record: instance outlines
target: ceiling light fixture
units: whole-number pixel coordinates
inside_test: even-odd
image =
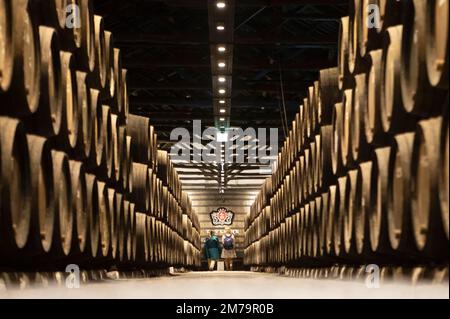
[[[219,62],[218,65],[219,68],[225,68],[226,67],[226,63],[224,62]]]
[[[224,109],[220,109],[220,113],[224,114],[225,112],[226,114],[226,110]]]
[[[227,102],[224,100],[220,100],[219,102],[220,104],[224,104]]]
[[[225,118],[221,117],[223,118],[220,118],[221,123],[222,122],[225,121]]]
[[[224,89],[219,89],[218,93],[219,91],[219,94],[225,94],[226,92],[226,90]]]
[[[225,52],[226,50],[227,49],[223,46],[219,46],[218,49],[219,52]]]
[[[217,7],[217,8],[222,9],[224,9],[226,7],[226,3],[222,1],[220,1],[216,3]]]
[[[219,25],[217,25],[216,29],[219,31],[221,31],[225,30],[225,26],[221,24]]]
[[[219,77],[218,80],[221,84],[222,83],[226,82],[226,78],[224,77]]]

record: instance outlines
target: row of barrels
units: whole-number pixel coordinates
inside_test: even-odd
[[[341,149],[342,154],[334,159],[337,170],[348,162],[356,164],[361,160],[367,160],[367,144],[386,145],[389,134],[396,134],[414,130],[416,124],[419,119],[440,115],[448,87],[448,0],[440,1],[403,0],[399,1],[350,0],[350,16],[341,18],[338,67],[321,70],[319,79],[308,90],[279,156],[277,173],[267,185],[265,194],[258,197],[252,210],[251,221],[263,207],[268,204],[272,193],[279,188],[292,162],[296,158],[304,144],[312,140],[323,125],[343,123],[341,127],[335,127],[342,139],[335,142],[334,147]],[[379,9],[379,21],[376,17],[377,12],[372,5]],[[371,28],[367,25],[375,21],[379,22]],[[370,19],[370,13],[376,18]],[[336,106],[337,101],[343,103]]]
[[[271,256],[267,262],[286,262],[298,259],[298,247],[303,247],[303,242],[294,250],[285,243],[283,237],[295,238],[297,232],[305,228],[315,229],[312,234],[302,238],[307,247],[314,245],[317,228],[303,224],[294,230],[283,224],[304,210],[318,210],[317,200],[335,188],[332,203],[340,203],[340,217],[349,215],[347,227],[342,226],[344,217],[332,221],[332,214],[322,214],[333,226],[327,230],[334,247],[342,244],[343,229],[354,238],[370,239],[365,249],[354,254],[356,244],[350,242],[353,252],[342,252],[343,256],[384,256],[406,258],[448,259],[447,249],[441,243],[448,244],[448,83],[445,72],[441,70],[442,81],[433,81],[432,71],[426,69],[432,60],[442,66],[447,64],[447,50],[448,28],[429,30],[428,26],[448,25],[448,14],[443,18],[440,10],[448,7],[448,1],[405,1],[350,1],[357,9],[354,15],[368,9],[367,4],[376,4],[385,9],[396,3],[400,20],[388,18],[391,13],[382,10],[382,30],[367,30],[351,16],[341,19],[339,67],[321,70],[319,79],[309,89],[279,155],[274,175],[266,181],[246,220],[246,242],[249,247],[247,256],[249,261],[254,259],[255,244],[263,250],[270,246],[260,244],[260,239],[276,232],[277,257]],[[355,35],[366,31],[378,35],[380,42],[367,44],[369,49],[353,60],[348,51],[356,40]],[[370,221],[367,227],[356,227],[353,211],[358,211],[358,221]],[[313,248],[305,248],[304,257],[318,256]],[[340,257],[342,250],[319,255]],[[410,94],[417,95],[418,100],[411,104]],[[351,198],[344,198],[345,190],[351,190]],[[419,97],[425,92],[432,94],[426,99]],[[440,44],[430,42],[438,37]],[[411,46],[412,34],[417,34]],[[352,63],[359,66],[352,69]],[[352,72],[343,72],[347,68]]]
[[[199,249],[193,248],[196,236],[182,228],[193,225],[182,221],[183,213],[190,208],[179,205],[185,201],[172,197],[157,179],[157,136],[148,118],[136,117],[128,114],[127,70],[122,68],[120,50],[114,47],[113,34],[105,29],[102,16],[93,15],[92,0],[5,0],[0,2],[0,120],[4,129],[0,134],[1,165],[0,238],[0,265],[15,267],[55,267],[71,261],[93,265],[142,266],[142,257],[138,263],[135,257],[144,251],[138,247],[147,247],[145,252],[159,249],[144,267],[161,263],[182,265],[188,251],[189,259],[197,262]],[[139,199],[139,170],[135,166],[135,162],[153,169],[152,182],[148,187],[147,200],[156,208],[150,213]],[[138,212],[156,219],[154,236],[146,238],[147,246],[140,245],[135,220]],[[190,233],[192,238],[181,238],[186,233]]]
[[[188,193],[183,192],[181,180],[178,175],[177,171],[173,163],[170,159],[168,152],[163,150],[158,150],[157,153],[158,176],[162,181],[164,186],[166,186],[171,194],[173,194],[180,202],[181,206],[186,207],[186,214],[188,215],[197,231],[200,231],[200,224],[197,216],[192,214],[193,209],[192,206],[192,202],[187,194]]]
[[[125,123],[128,111],[127,72],[121,65],[121,54],[119,49],[115,48],[111,33],[105,30],[102,16],[93,15],[92,1],[69,0],[65,1],[39,1],[21,0],[15,1],[5,0],[0,3],[0,10],[2,14],[1,41],[2,52],[0,62],[0,99],[4,105],[14,105],[14,107],[0,107],[0,114],[23,119],[29,132],[46,137],[55,137],[60,148],[65,151],[77,149],[77,153],[88,153],[92,137],[95,133],[93,116],[96,111],[95,105],[86,105],[97,101],[110,107],[112,112],[117,115],[117,122],[121,124]],[[80,26],[65,27],[69,24],[69,17],[61,21],[53,16],[67,16],[66,7],[70,3],[77,6],[73,12],[75,21],[79,17]],[[63,31],[60,22],[64,22]]]
[[[246,263],[258,265],[282,264],[298,262],[324,263],[347,262],[351,263],[372,262],[445,262],[448,258],[449,223],[448,216],[448,154],[441,158],[438,144],[429,143],[441,135],[444,143],[441,147],[448,150],[448,125],[442,123],[449,120],[438,117],[419,122],[416,133],[410,132],[396,135],[389,146],[377,148],[372,155],[371,160],[361,163],[331,184],[326,191],[312,196],[299,207],[291,211],[277,223],[273,221],[272,206],[266,207],[249,228],[246,235],[247,246],[246,253]]]
[[[96,176],[87,172],[84,163],[69,159],[65,153],[51,149],[49,141],[42,137],[25,133],[22,123],[15,119],[0,117],[0,123],[4,130],[0,133],[1,167],[0,238],[0,265],[12,267],[57,267],[71,261],[91,266],[114,264],[120,266],[136,266],[145,267],[161,263],[190,266],[195,264],[186,264],[185,259],[194,260],[192,256],[196,254],[195,263],[199,261],[199,250],[164,222],[142,213],[133,202],[134,193],[123,193],[111,187]],[[189,256],[185,255],[185,251],[189,251]],[[145,233],[141,233],[144,226]]]
[[[154,128],[151,124],[149,118],[142,116],[130,114],[127,121],[127,131],[130,135],[131,139],[131,154],[134,162],[132,172],[138,188],[136,194],[135,201],[141,211],[165,221],[171,227],[180,233],[184,233],[188,230],[182,230],[182,219],[185,214],[191,220],[191,225],[197,229],[194,233],[200,233],[200,226],[198,218],[192,207],[192,203],[187,193],[183,191],[180,180],[172,162],[166,151],[158,150],[157,135]],[[196,239],[190,235],[189,240],[197,247]],[[185,222],[183,227],[188,226]]]
[[[163,222],[175,232],[181,235],[185,234],[190,236],[184,238],[200,249],[199,234],[198,228],[195,227],[191,219],[190,215],[196,217],[196,213],[192,215],[192,211],[188,212],[188,207],[182,205],[179,198],[172,194],[149,165],[138,163],[133,163],[133,189],[132,196],[138,210],[146,215],[154,217]],[[188,231],[186,227],[192,228]]]

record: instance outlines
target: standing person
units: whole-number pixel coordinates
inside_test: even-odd
[[[214,231],[212,231],[208,234],[211,235],[206,239],[205,244],[205,256],[208,261],[208,266],[210,271],[213,271],[215,267],[217,261],[219,260],[220,256],[220,245],[219,240],[216,235]]]
[[[236,255],[235,246],[234,241],[235,243],[235,238],[230,228],[227,228],[222,240],[223,245],[222,258],[225,259],[225,268],[228,272],[233,270],[233,259],[237,257]]]

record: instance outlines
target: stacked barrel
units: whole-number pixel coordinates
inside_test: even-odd
[[[449,157],[448,96],[448,1],[421,0],[383,1],[350,1],[350,16],[341,18],[338,67],[320,71],[320,78],[310,86],[276,162],[276,171],[265,183],[247,218],[245,261],[248,265],[261,266],[294,265],[306,267],[326,267],[332,264],[358,264],[375,263],[382,265],[448,264],[449,227],[448,176]],[[377,4],[382,17],[378,27],[370,28],[369,12],[372,4]]]
[[[118,267],[193,266],[200,263],[200,247],[194,233],[199,231],[198,222],[188,199],[179,186],[174,190],[172,180],[166,186],[157,176],[157,138],[148,118],[139,118],[128,113],[127,72],[121,65],[121,51],[115,47],[112,33],[105,30],[102,16],[93,15],[92,1],[86,0],[1,0],[0,5],[0,122],[2,129],[0,133],[0,267],[31,270],[44,269],[60,269],[70,263],[76,263],[85,267]],[[196,230],[183,229],[183,214],[187,214],[192,222],[185,225]]]

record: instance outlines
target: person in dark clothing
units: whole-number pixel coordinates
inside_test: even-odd
[[[205,244],[205,256],[208,261],[208,266],[210,271],[213,271],[215,267],[217,261],[219,260],[220,256],[220,251],[221,249],[219,240],[216,235],[214,231],[210,231],[210,236],[206,239]]]

